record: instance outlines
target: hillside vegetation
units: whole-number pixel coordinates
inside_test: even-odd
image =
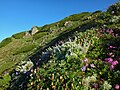
[[[84,12],[79,14],[75,14],[67,17],[57,22],[47,25],[41,27],[35,26],[30,30],[12,35],[12,36],[3,40],[0,44],[0,90],[5,90],[3,89],[12,90],[119,90],[120,88],[120,2],[118,2],[110,6],[105,12],[100,11],[92,12],[94,13],[88,12]]]

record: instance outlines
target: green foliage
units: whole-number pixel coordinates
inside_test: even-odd
[[[95,14],[102,13],[102,11],[100,10],[93,12],[92,15]]]
[[[71,15],[72,16],[67,17],[62,20],[58,22],[58,26],[60,27],[64,27],[65,22],[68,21],[72,21],[85,20],[83,19],[91,14],[88,12],[83,12],[83,13]]]
[[[119,28],[120,30],[119,17],[119,9],[113,9],[116,10],[114,14],[108,13],[109,10],[106,12],[97,11],[93,13],[83,13],[72,15],[58,22],[43,26],[44,27],[36,27],[40,29],[39,30],[36,34],[27,38],[22,38],[25,34],[24,32],[20,33],[18,33],[12,36],[12,43],[8,45],[4,48],[0,48],[0,65],[2,69],[1,68],[0,72],[6,71],[5,70],[14,66],[16,66],[11,69],[13,69],[17,67],[17,70],[11,74],[11,78],[12,78],[11,82],[12,90],[16,89],[20,89],[22,90],[27,89],[32,90],[46,89],[51,90],[53,89],[60,90],[64,89],[69,90],[69,89],[78,90],[93,89],[94,85],[98,85],[98,86],[101,90],[108,89],[112,88],[113,89],[115,85],[116,84],[120,82],[120,78],[117,76],[120,76],[120,72],[116,70],[120,70],[120,64],[118,64],[112,71],[111,67],[111,63],[105,61],[105,58],[109,57],[119,61],[118,59],[120,55],[119,43],[120,39],[119,37],[120,35]],[[33,62],[26,63],[23,65],[24,64],[20,64],[20,67],[15,65],[24,59],[27,60],[29,59]],[[35,52],[36,48],[36,47],[40,47],[40,49]],[[108,56],[112,52],[114,57]],[[69,28],[69,23],[66,26],[66,22],[71,22]],[[68,35],[72,39],[68,40]],[[110,29],[107,30],[106,27],[109,27]],[[111,45],[113,45],[108,47],[107,44]],[[32,54],[33,56],[29,56],[28,55]],[[112,32],[111,28],[114,28]],[[25,59],[27,56],[29,58]],[[52,47],[53,48],[48,48],[48,47]],[[36,54],[34,56],[33,53],[34,53]],[[94,89],[98,90],[98,88]],[[97,30],[98,27],[99,30]],[[12,88],[15,87],[14,89]]]
[[[51,27],[53,27],[57,24],[55,23],[51,23],[53,24],[47,24],[42,27],[41,26],[40,32],[49,32]]]
[[[76,14],[72,15],[64,19],[64,20],[69,21],[67,20],[72,21],[76,21],[80,20],[91,13],[87,12],[82,12],[84,13]]]
[[[23,38],[24,34],[25,36],[25,32],[21,32],[13,35],[11,36],[16,39],[20,39]]]
[[[77,32],[74,37],[68,38],[67,41],[62,42],[62,44],[50,47],[44,50],[40,55],[38,61],[34,62],[35,68],[31,68],[30,73],[30,75],[26,74],[24,74],[29,76],[23,77],[20,70],[24,71],[23,68],[25,66],[20,67],[18,71],[18,69],[15,71],[19,74],[13,76],[18,79],[19,75],[23,78],[30,76],[30,78],[27,84],[25,89],[29,90],[34,89],[55,89],[59,90],[64,89],[70,89],[85,90],[96,89],[107,90],[114,89],[115,84],[116,84],[120,82],[119,74],[120,75],[119,59],[118,59],[120,54],[119,49],[120,45],[119,41],[120,39],[118,36],[120,36],[120,31],[116,30],[101,28],[97,29],[93,28],[89,30],[87,30],[84,32]],[[15,80],[17,81],[12,83],[17,83],[10,89],[14,89],[19,87],[22,88],[22,86],[20,87],[19,81]],[[106,60],[113,60],[112,62],[108,61]],[[22,83],[24,82],[24,78],[21,82]],[[26,73],[26,68],[25,71]]]
[[[11,42],[12,42],[12,38],[10,37],[11,38],[7,38],[3,40],[0,44],[0,48],[5,46]]]
[[[6,88],[8,88],[8,87],[10,83],[9,82],[11,79],[11,77],[7,74],[3,76],[0,80],[0,90],[2,90]]]
[[[120,15],[120,1],[118,2],[117,3],[110,6],[107,10],[108,13],[112,15]]]
[[[109,21],[112,23],[120,23],[120,15],[118,16],[113,16]]]
[[[26,45],[22,47],[17,49],[15,53],[12,55],[16,55],[22,53],[26,53],[34,49],[36,46],[35,44],[28,44],[30,45]]]
[[[98,19],[104,20],[105,21],[109,21],[107,20],[111,19],[112,16],[110,14],[106,13],[100,13],[97,18]]]
[[[47,35],[47,32],[40,32],[36,34],[33,36],[33,39],[37,40],[38,39],[39,39],[44,36]]]

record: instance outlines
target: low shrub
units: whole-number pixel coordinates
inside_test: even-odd
[[[103,12],[100,10],[93,12],[92,15],[94,14],[101,13]]]
[[[112,19],[109,20],[111,24],[112,23],[119,23],[120,21],[120,16],[113,16]]]
[[[0,44],[0,48],[5,46],[11,42],[12,42],[12,38],[10,37],[11,38],[7,38],[3,40]]]
[[[11,79],[12,78],[8,75],[4,75],[4,76],[0,78],[0,90],[4,90],[4,88],[8,88],[9,84],[9,82]]]
[[[110,6],[107,11],[109,14],[116,15],[120,15],[120,0],[119,2]]]
[[[25,34],[25,32],[22,32],[12,35],[13,38],[18,39],[23,38],[23,37]]]
[[[84,13],[76,14],[72,15],[64,19],[71,21],[76,21],[80,20],[85,16],[91,14],[88,12],[82,12]]]

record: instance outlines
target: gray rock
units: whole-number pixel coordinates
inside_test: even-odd
[[[37,33],[39,31],[37,27],[35,25],[31,30],[31,35],[33,35]]]
[[[22,38],[26,38],[31,36],[31,35],[28,30],[25,34],[26,35]]]
[[[68,27],[72,26],[72,21],[66,21],[64,25],[64,26]]]

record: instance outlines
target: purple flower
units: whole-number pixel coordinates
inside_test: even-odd
[[[114,69],[115,68],[113,64],[112,66],[111,64],[110,69]]]
[[[108,34],[109,30],[109,29],[107,29],[106,31]]]
[[[114,61],[113,60],[112,65],[117,65],[118,63],[117,59],[116,61]]]
[[[102,59],[99,58],[98,60],[100,61]]]
[[[120,89],[120,85],[116,84],[115,87],[116,90],[119,90]]]
[[[89,65],[86,63],[85,66],[86,67]]]
[[[96,83],[94,83],[93,86],[94,88],[98,88],[98,84]]]
[[[109,46],[109,48],[113,48],[113,46]]]
[[[88,59],[86,58],[85,57],[84,62],[88,62]]]
[[[105,61],[111,63],[112,63],[113,59],[111,58],[105,58]]]
[[[114,12],[116,11],[112,11],[112,14],[116,13]]]
[[[37,64],[35,65],[39,65],[39,61],[35,63]]]
[[[96,66],[93,64],[93,63],[89,65],[94,68]]]
[[[116,34],[116,38],[118,35],[119,34]]]
[[[28,72],[24,71],[24,75],[25,74]]]
[[[14,73],[17,75],[18,75],[18,72]]]
[[[87,70],[86,69],[86,67],[84,66],[80,69],[83,71]]]
[[[114,57],[114,54],[112,52],[108,54],[110,57]]]
[[[112,28],[111,30],[110,28],[109,34],[112,34],[113,32]]]

